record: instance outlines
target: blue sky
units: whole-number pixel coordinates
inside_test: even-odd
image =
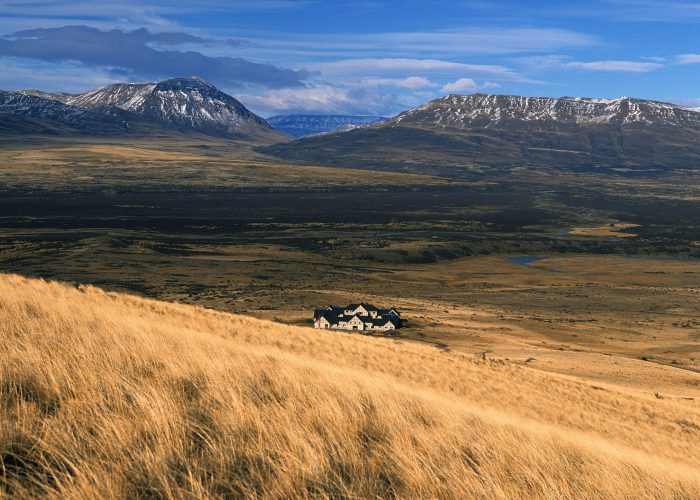
[[[223,88],[262,116],[296,112],[390,115],[448,93],[492,92],[534,96],[641,97],[700,107],[700,2],[677,0],[508,1],[504,0],[240,0],[236,1],[128,0],[96,1],[0,0],[0,89],[37,88],[54,91],[80,92],[109,82],[150,81],[169,77],[198,75]]]

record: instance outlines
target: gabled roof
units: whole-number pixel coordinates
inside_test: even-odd
[[[314,319],[316,320],[322,317],[329,321],[331,323],[338,323],[339,318],[343,316],[343,311],[344,310],[330,306],[324,309],[314,309]]]
[[[399,326],[398,322],[398,318],[397,318],[392,315],[382,317],[378,318],[375,319],[375,324],[379,326],[383,326],[387,324],[388,323],[392,323],[395,327]]]
[[[395,315],[400,317],[400,313],[394,308],[389,308],[391,309],[378,309],[378,313],[381,315]]]
[[[325,308],[320,308],[314,309],[314,312],[315,316],[316,316],[329,313],[334,314],[342,314],[344,311],[344,309],[329,305]]]

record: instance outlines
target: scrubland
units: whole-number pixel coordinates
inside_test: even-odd
[[[598,385],[521,366],[399,341],[317,331],[183,305],[160,302],[85,287],[0,275],[0,495],[7,497],[101,498],[128,497],[183,498],[218,497],[419,497],[698,498],[700,494],[700,408],[612,386]]]

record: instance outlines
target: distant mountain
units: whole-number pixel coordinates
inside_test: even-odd
[[[263,148],[263,152],[285,158],[314,163],[362,166],[379,166],[387,169],[419,171],[448,174],[463,171],[478,171],[484,168],[511,168],[515,167],[588,169],[603,168],[632,169],[700,168],[700,113],[695,110],[665,103],[624,97],[612,100],[577,98],[534,98],[500,95],[477,94],[473,95],[450,95],[405,112],[390,120],[343,134],[313,137]]]
[[[48,129],[58,130],[62,125],[70,130],[96,134],[113,133],[115,127],[122,132],[136,131],[154,127],[166,130],[200,133],[228,137],[259,137],[280,140],[284,138],[270,127],[265,120],[251,112],[237,100],[199,77],[171,79],[155,83],[119,84],[111,85],[75,95],[62,93],[47,93],[34,90],[10,92],[0,92],[0,115],[12,115],[15,120],[45,121],[44,126]]]
[[[267,121],[273,128],[281,132],[296,138],[301,137],[326,133],[345,131],[369,125],[386,120],[386,118],[377,116],[337,115],[280,115],[268,118]]]

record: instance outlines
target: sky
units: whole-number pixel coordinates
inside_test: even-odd
[[[154,81],[172,77],[197,76],[205,78],[263,116],[294,113],[333,113],[389,116],[446,94],[495,93],[531,96],[634,97],[667,101],[700,108],[700,2],[685,0],[589,0],[585,1],[501,0],[187,0],[118,0],[104,1],[0,0],[0,89],[36,89],[77,93],[110,83]]]

